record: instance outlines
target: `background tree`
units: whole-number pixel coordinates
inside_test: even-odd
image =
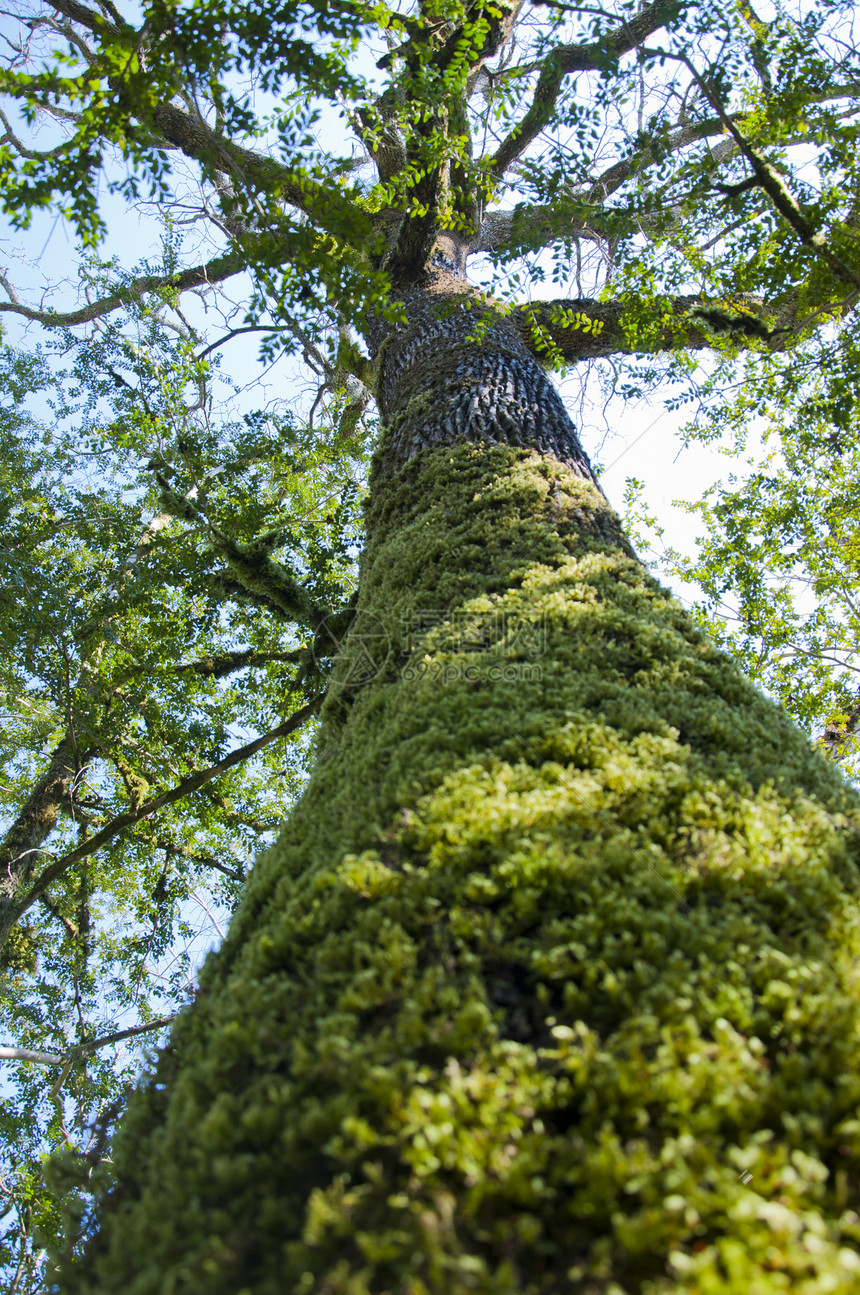
[[[748,454],[743,474],[716,486],[706,500],[685,506],[702,517],[706,530],[696,559],[674,552],[663,555],[669,569],[705,594],[698,606],[703,625],[724,624],[723,641],[753,678],[759,679],[804,728],[815,734],[825,751],[857,779],[858,659],[856,520],[858,485],[854,367],[856,316],[836,334],[815,335],[787,355],[726,358],[707,386],[723,390],[722,398],[710,402],[707,389],[699,395],[709,415],[686,429],[691,437],[722,440],[735,458]],[[766,432],[763,453],[750,433],[757,420]],[[646,525],[642,538],[655,535]]]
[[[849,318],[860,282],[856,249],[856,52],[841,8],[797,16],[657,3],[633,9],[440,5],[403,13],[351,4],[320,10],[152,6],[136,26],[113,8],[55,3],[24,20],[3,83],[28,125],[54,118],[60,142],[39,150],[10,117],[4,147],[6,209],[14,219],[56,200],[88,242],[101,232],[95,180],[112,145],[129,168],[108,186],[130,198],[168,196],[170,152],[198,167],[199,201],[174,190],[202,246],[197,262],[133,274],[65,313],[24,304],[8,278],[6,310],[52,327],[88,325],[133,302],[251,276],[242,328],[265,332],[268,352],[328,345],[317,365],[344,399],[347,427],[371,382],[386,430],[377,453],[357,611],[326,698],[316,773],[281,843],[256,870],[225,946],[127,1118],[107,1198],[84,1218],[85,1258],[62,1278],[66,1288],[202,1289],[457,1290],[657,1289],[855,1284],[856,1000],[852,990],[856,808],[837,778],[647,579],[618,528],[542,364],[665,351],[676,376],[691,351],[799,353]],[[209,516],[194,485],[159,469],[163,509],[178,520],[201,521],[234,572],[318,633],[326,615],[300,563],[268,565]],[[312,128],[320,99],[340,106],[376,174],[316,145]],[[549,273],[568,297],[524,301],[516,294]],[[484,287],[466,279],[467,261],[484,255]],[[852,348],[840,345],[848,400]],[[70,51],[38,64],[62,36]]]
[[[150,309],[107,326],[84,344],[65,334],[44,354],[4,353],[4,388],[13,400],[3,412],[0,626],[3,642],[3,785],[4,965],[2,1035],[11,1066],[2,1123],[6,1177],[7,1272],[12,1290],[29,1290],[41,1265],[33,1261],[56,1227],[56,1194],[69,1184],[41,1179],[46,1142],[87,1150],[90,1166],[103,1150],[105,1126],[139,1064],[128,1044],[146,1043],[193,993],[196,965],[233,907],[256,849],[272,833],[304,776],[307,729],[322,696],[326,655],[272,578],[285,551],[299,564],[319,605],[339,609],[350,597],[361,482],[361,440],[339,437],[329,422],[302,429],[287,410],[251,413],[223,424],[188,338],[168,332]],[[49,398],[42,422],[27,408],[38,396]]]

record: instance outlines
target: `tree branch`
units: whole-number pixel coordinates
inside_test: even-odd
[[[314,601],[306,587],[301,584],[287,567],[271,558],[259,542],[249,544],[235,541],[214,524],[205,511],[187,495],[181,495],[174,491],[166,477],[156,469],[154,475],[161,489],[161,502],[166,512],[183,520],[198,521],[205,527],[211,537],[213,550],[224,556],[240,584],[254,596],[264,599],[291,620],[316,630],[325,617],[325,609]]]
[[[102,1047],[133,1037],[162,1028],[176,1019],[176,1013],[164,1016],[143,1024],[110,1033],[94,1040],[86,1041],[69,1049],[66,1055],[75,1058],[88,1054]]]
[[[294,663],[302,659],[305,654],[301,649],[291,652],[256,652],[250,649],[213,656],[206,656],[196,661],[183,663],[172,668],[175,673],[192,670],[203,678],[220,679],[240,669],[266,664],[270,662]]]
[[[740,131],[733,117],[727,113],[711,82],[700,74],[686,55],[657,50],[660,55],[681,63],[686,67],[734,140],[739,150],[751,165],[753,173],[744,186],[761,188],[767,195],[776,210],[786,221],[803,244],[815,250],[837,279],[860,288],[860,274],[831,251],[824,233],[815,229],[777,171]]]
[[[0,905],[0,949],[4,945],[16,922],[41,896],[50,885],[67,871],[71,865],[91,855],[130,826],[167,805],[183,799],[236,765],[243,762],[279,738],[287,736],[303,725],[318,709],[325,695],[321,693],[279,726],[228,755],[214,765],[184,780],[168,791],[140,805],[137,809],[118,816],[102,830],[46,867],[22,899]]]
[[[525,150],[552,118],[559,92],[565,78],[572,73],[603,69],[637,47],[645,39],[661,28],[679,10],[677,0],[654,0],[627,22],[622,23],[614,32],[598,42],[573,46],[561,46],[552,51],[544,60],[532,102],[524,116],[501,144],[489,164],[490,174],[500,180],[508,168]]]
[[[16,1060],[54,1066],[61,1066],[65,1060],[65,1054],[48,1053],[11,1046],[0,1046],[0,1059],[11,1060]]]
[[[275,333],[287,331],[286,325],[248,325],[233,329],[223,336],[205,347],[194,356],[195,361],[199,361],[237,336],[253,332],[260,332]]]
[[[60,911],[50,900],[46,894],[42,894],[40,898],[40,903],[52,917],[63,925],[67,933],[73,940],[77,940],[79,935],[78,928],[65,916]]]
[[[58,1067],[64,1066],[103,1047],[133,1037],[162,1028],[176,1020],[176,1014],[170,1014],[136,1026],[114,1032],[72,1047],[62,1053],[49,1053],[12,1046],[0,1046],[0,1059],[22,1061]]]
[[[264,214],[253,193],[255,188],[274,197],[279,206],[286,203],[315,220],[320,227],[340,237],[349,228],[353,246],[373,237],[373,222],[339,187],[314,178],[308,172],[236,144],[211,127],[198,110],[187,111],[170,101],[176,91],[166,93],[154,108],[147,108],[138,115],[132,110],[126,111],[151,137],[146,141],[153,148],[176,148],[185,156],[202,164],[205,173],[214,181],[220,172],[230,177],[249,196],[259,215]],[[148,34],[146,23],[139,31],[127,23],[117,24],[77,0],[47,0],[54,10],[84,28],[111,41],[124,43],[130,55],[141,53]]]
[[[485,217],[479,236],[470,247],[470,254],[498,251],[507,245],[544,246],[559,239],[572,238],[594,241],[616,236],[625,212],[618,208],[603,209],[601,204],[633,175],[699,141],[725,134],[742,114],[724,114],[693,123],[676,124],[667,134],[628,157],[613,163],[576,196],[577,207],[566,213],[563,204],[523,205],[513,210],[492,212]],[[710,149],[710,162],[720,165],[737,156],[742,149],[732,133]],[[647,231],[651,226],[665,229],[672,208],[650,213],[631,212],[629,219]],[[787,147],[802,145],[815,138],[811,132],[789,136],[782,143]],[[838,93],[808,98],[811,103],[844,97],[841,87]],[[762,187],[753,176],[746,184]]]
[[[614,192],[630,177],[655,162],[661,161],[668,154],[673,154],[701,140],[722,134],[726,125],[720,116],[689,124],[679,125],[662,139],[654,141],[628,158],[621,159],[603,172],[592,184],[584,200],[590,202],[597,202],[603,200]],[[735,153],[734,148],[722,149],[717,158],[721,161]]]
[[[245,880],[244,874],[235,869],[231,868],[210,856],[200,855],[192,853],[187,856],[192,862],[215,869],[231,879],[240,882]]]
[[[600,229],[600,218],[605,214],[598,209],[594,211],[594,219],[590,213],[587,221],[580,218],[573,217],[553,203],[531,206],[525,205],[514,210],[491,212],[485,216],[479,235],[469,248],[469,255],[500,251],[504,248],[534,248],[565,239],[578,239],[600,243],[606,236]]]
[[[714,346],[716,337],[730,337],[734,344],[763,346],[772,351],[785,351],[792,337],[805,324],[793,297],[772,305],[760,298],[749,294],[738,297],[729,305],[694,295],[680,295],[656,303],[664,318],[659,327],[644,338],[631,331],[627,319],[629,307],[622,302],[575,299],[535,302],[515,309],[514,319],[528,348],[541,361],[554,351],[569,363],[619,354],[645,354],[678,349],[698,350]]]
[[[19,155],[29,160],[41,160],[59,156],[65,150],[66,146],[64,142],[47,151],[40,151],[28,149],[26,145],[16,136],[6,115],[0,110],[0,121],[6,131],[0,140],[0,144],[10,144]]]
[[[397,121],[397,111],[380,96],[371,107],[361,107],[349,116],[350,123],[376,166],[380,182],[386,183],[405,167],[407,160],[406,145]]]
[[[124,23],[120,25],[110,21],[101,14],[88,8],[77,0],[47,0],[49,6],[59,13],[96,34],[104,34],[117,39],[137,34],[132,26]]]
[[[564,202],[520,207],[513,210],[492,212],[485,217],[479,237],[470,248],[470,254],[496,251],[508,245],[542,246],[560,239],[576,238],[599,242],[604,239],[617,236],[626,214],[621,208],[603,208],[601,204],[630,177],[648,166],[701,140],[723,134],[725,125],[720,117],[678,126],[659,141],[611,165],[589,184],[588,188],[570,198],[572,210],[565,211]],[[651,226],[664,228],[672,210],[650,213],[630,212],[628,219],[635,230]],[[729,139],[711,150],[712,160],[722,162],[737,153],[736,145]]]
[[[66,736],[55,747],[46,770],[37,781],[30,795],[0,844],[0,906],[11,901],[36,871],[36,859],[42,852],[42,845],[56,825],[61,810],[68,802],[78,767],[73,742]],[[92,748],[77,754],[82,764],[95,753]]]
[[[10,302],[0,302],[0,312],[10,312],[49,326],[69,327],[89,322],[112,312],[149,293],[165,289],[184,291],[222,281],[242,271],[246,265],[246,259],[241,252],[232,251],[214,258],[207,263],[169,275],[141,275],[126,287],[114,294],[90,303],[76,310],[61,312],[34,309],[14,300]]]
[[[238,183],[243,192],[252,192],[255,186],[264,191],[277,193],[278,202],[285,202],[316,221],[319,226],[338,234],[345,228],[352,230],[355,246],[373,235],[373,223],[338,187],[330,187],[268,156],[242,147],[226,139],[210,127],[200,115],[186,112],[172,104],[166,103],[159,106],[145,124],[156,130],[166,143],[180,150],[185,156],[202,163],[207,171],[222,172]]]

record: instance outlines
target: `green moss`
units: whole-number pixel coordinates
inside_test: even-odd
[[[858,952],[858,803],[780,711],[755,692],[638,565],[600,494],[555,462],[528,452],[469,445],[419,456],[396,480],[376,483],[357,614],[325,706],[317,772],[278,843],[258,864],[223,948],[204,968],[203,993],[132,1105],[116,1149],[116,1183],[91,1253],[60,1289],[130,1295],[386,1295],[729,1292],[860,1290]],[[356,669],[373,641],[374,678],[358,687]],[[384,629],[367,639],[368,617]]]
[[[0,953],[0,973],[7,972],[16,975],[23,973],[34,974],[37,965],[39,949],[35,940],[32,925],[20,924],[12,928]]]

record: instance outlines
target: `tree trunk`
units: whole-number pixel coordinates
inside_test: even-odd
[[[93,750],[89,749],[77,755],[71,741],[65,736],[55,747],[45,773],[39,778],[22,809],[0,844],[0,949],[4,945],[19,916],[18,905],[34,876],[47,860],[41,847],[55,827],[63,807],[68,805],[73,783],[80,765],[93,756]]]
[[[757,693],[639,564],[598,487],[555,391],[506,328],[443,280],[409,300],[409,328],[375,338],[385,433],[375,464],[357,616],[325,702],[316,772],[277,845],[258,863],[221,951],[206,962],[199,1001],[180,1020],[154,1074],[135,1096],[115,1148],[115,1179],[83,1261],[66,1271],[61,1290],[162,1295],[416,1295],[860,1288],[856,1244],[860,1082],[853,959],[857,929],[858,806],[837,775],[777,708]]]

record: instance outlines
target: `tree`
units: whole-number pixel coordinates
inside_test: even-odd
[[[696,350],[803,355],[849,321],[860,281],[856,227],[856,54],[845,9],[835,4],[796,16],[655,2],[635,8],[429,4],[402,14],[379,5],[147,7],[137,26],[114,9],[55,0],[26,27],[2,82],[29,123],[52,116],[67,134],[41,151],[6,122],[5,209],[19,221],[36,205],[57,202],[88,241],[100,232],[96,179],[111,146],[129,168],[107,182],[131,199],[169,194],[171,151],[199,168],[199,216],[222,235],[206,261],[126,277],[111,291],[63,314],[10,299],[3,308],[49,325],[84,325],[150,293],[177,294],[248,272],[252,283],[242,327],[264,331],[269,349],[328,339],[330,384],[371,383],[380,414],[357,603],[327,687],[314,772],[279,841],[254,868],[222,949],[206,963],[198,996],[134,1097],[58,1279],[61,1291],[382,1292],[857,1288],[857,1184],[857,799],[835,770],[702,633],[641,567],[601,491],[546,367],[590,358],[667,352],[676,375]],[[315,144],[314,113],[321,98],[341,106],[376,174]],[[491,291],[516,264],[533,281],[550,271],[571,296],[526,302]],[[266,576],[306,609],[302,571],[284,564]],[[585,297],[586,248],[604,256],[604,292]],[[61,36],[70,51],[35,68],[25,61]],[[856,427],[850,376],[842,385],[844,435]],[[481,285],[466,274],[479,253],[490,267]],[[243,76],[261,88],[258,113],[244,92]],[[175,509],[197,504],[167,481]]]
[[[84,345],[66,335],[37,357],[7,349],[2,358],[4,389],[16,399],[2,413],[0,584],[4,771],[0,801],[8,827],[0,836],[5,883],[0,910],[4,936],[0,1039],[9,1081],[0,1126],[4,1166],[3,1273],[16,1295],[38,1287],[38,1256],[59,1226],[59,1200],[70,1187],[55,1163],[42,1173],[46,1144],[83,1150],[88,1171],[104,1152],[107,1131],[140,1062],[130,1047],[149,1044],[195,991],[196,945],[210,943],[235,903],[255,848],[270,836],[304,776],[308,729],[324,690],[324,653],[308,651],[277,598],[255,586],[254,574],[275,570],[282,549],[301,561],[310,590],[329,607],[349,601],[361,484],[352,478],[361,458],[323,421],[309,434],[286,409],[252,412],[222,424],[213,408],[213,379],[198,372],[188,338],[168,332],[150,309],[136,319],[112,322]],[[27,402],[47,395],[49,418],[35,419]]]

